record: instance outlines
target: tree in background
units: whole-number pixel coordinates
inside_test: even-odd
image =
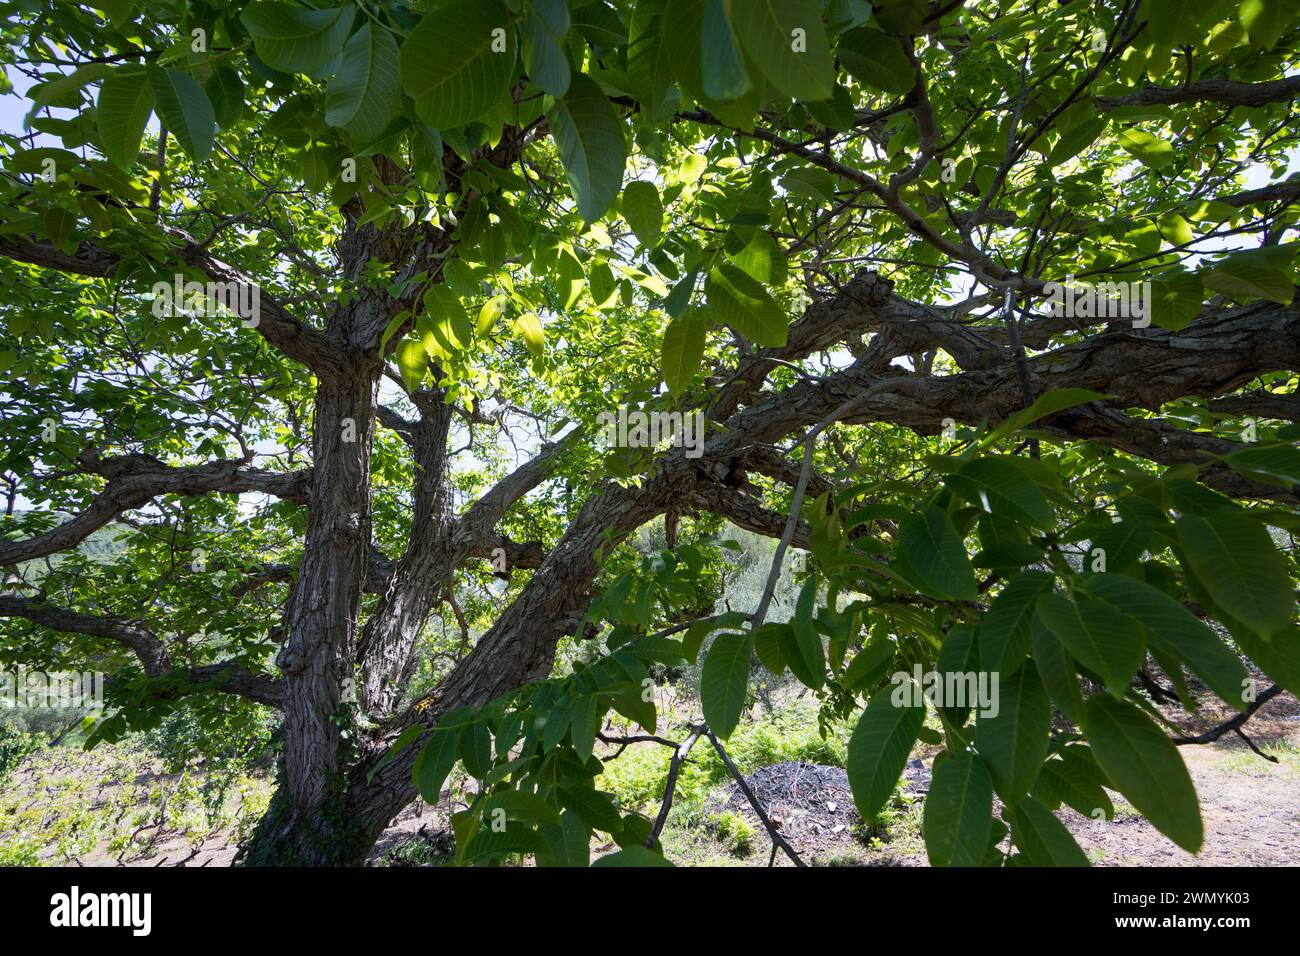
[[[1300,315],[1294,304],[1298,180],[1285,175],[1296,144],[1300,5],[1293,1],[460,0],[306,4],[109,0],[84,4],[5,2],[3,69],[31,112],[5,134],[0,246],[5,483],[3,663],[109,672],[112,703],[90,742],[157,726],[173,709],[228,693],[283,712],[280,786],[244,857],[250,863],[355,864],[402,806],[437,796],[457,759],[480,784],[472,804],[452,817],[463,862],[527,853],[543,864],[586,864],[593,829],[623,846],[608,862],[660,862],[657,822],[620,809],[593,785],[611,709],[656,734],[652,667],[702,658],[702,720],[678,735],[720,749],[743,713],[752,658],[817,690],[824,720],[854,721],[847,772],[865,818],[886,803],[918,738],[943,746],[924,813],[933,863],[1085,862],[1053,808],[1112,812],[1103,786],[1117,790],[1178,845],[1195,852],[1203,838],[1196,792],[1154,701],[1192,699],[1189,673],[1246,717],[1281,687],[1300,693],[1300,636],[1295,621]],[[780,540],[768,584],[755,608],[715,609],[722,520]],[[998,708],[915,693],[898,673],[998,679]],[[765,621],[787,549],[807,551],[794,618]],[[663,520],[664,549],[643,559],[626,542],[642,525]],[[552,668],[561,642],[595,643],[573,669]],[[100,528],[126,533],[106,555],[81,549]],[[1243,656],[1277,683],[1256,693]]]

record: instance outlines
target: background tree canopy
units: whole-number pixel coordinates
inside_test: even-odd
[[[889,800],[917,738],[944,745],[925,810],[925,842],[934,864],[1084,862],[1053,809],[1110,806],[1102,787],[1118,791],[1177,845],[1194,852],[1204,839],[1195,789],[1153,699],[1166,692],[1194,707],[1187,674],[1246,716],[1281,688],[1300,694],[1300,634],[1296,621],[1300,312],[1294,303],[1300,180],[1286,175],[1296,146],[1300,1],[1154,0],[461,0],[343,3],[17,0],[3,8],[5,90],[25,99],[26,118],[0,134],[0,368],[4,373],[1,665],[107,671],[110,703],[89,741],[112,740],[230,696],[283,714],[278,791],[244,854],[249,863],[356,863],[398,811],[419,796],[433,803],[457,760],[481,784],[453,823],[463,863],[524,854],[543,864],[586,865],[593,830],[622,846],[602,863],[663,863],[658,821],[620,807],[594,785],[611,710],[657,734],[724,749],[745,708],[753,658],[815,690],[824,724],[851,723],[847,770],[859,811],[870,820]],[[754,607],[718,603],[726,523],[779,540],[768,585]],[[898,694],[897,672],[998,675],[997,714]],[[703,446],[604,441],[603,414],[703,414]],[[658,728],[651,689],[668,668],[701,659],[702,722]],[[793,618],[766,620],[788,547],[804,551]],[[628,542],[646,524],[662,526],[661,549],[647,556]],[[100,555],[82,545],[112,530],[118,544]],[[1256,693],[1244,657],[1276,683]]]

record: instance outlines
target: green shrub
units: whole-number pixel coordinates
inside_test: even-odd
[[[726,811],[714,817],[713,824],[718,839],[733,855],[746,856],[750,853],[756,832],[755,827],[739,814],[733,811]]]
[[[40,748],[40,741],[36,736],[25,733],[7,724],[0,724],[0,783],[4,783],[26,757]]]

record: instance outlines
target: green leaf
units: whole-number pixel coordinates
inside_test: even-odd
[[[492,810],[503,810],[505,820],[531,823],[549,823],[558,825],[560,821],[559,814],[552,805],[535,794],[519,790],[498,790],[485,801],[483,813],[485,819],[492,820]]]
[[[642,846],[632,845],[597,859],[591,866],[596,867],[673,867],[672,863],[659,854]]]
[[[870,821],[889,802],[923,724],[925,707],[896,706],[892,699],[898,691],[887,687],[875,692],[861,716],[848,742],[846,770],[855,803],[864,820]]]
[[[458,754],[467,772],[477,779],[484,779],[492,769],[491,746],[491,731],[485,722],[480,719],[468,724],[460,733],[458,744]]]
[[[97,104],[97,122],[104,155],[117,166],[123,169],[130,169],[138,158],[143,133],[154,106],[154,91],[144,70],[120,67],[108,75],[102,83]]]
[[[1085,571],[1092,573],[1112,572],[1116,573],[1125,572],[1140,560],[1152,540],[1154,533],[1152,526],[1144,520],[1108,522],[1091,534],[1088,552],[1084,558]],[[1092,567],[1100,561],[1104,563],[1094,571]]]
[[[551,851],[549,860],[539,859],[539,865],[554,865],[570,867],[588,867],[590,862],[591,829],[576,815],[568,810],[560,814],[560,822],[558,826],[544,825],[541,832]]]
[[[451,0],[423,18],[402,43],[399,59],[402,86],[413,99],[419,116],[436,129],[445,130],[465,125],[486,113],[508,87],[515,74],[516,55],[514,33],[501,0]]]
[[[728,20],[724,0],[707,0],[701,27],[701,68],[703,91],[707,96],[720,100],[733,99],[742,95],[750,89],[750,80],[746,72],[741,52]]]
[[[413,781],[425,802],[433,805],[438,803],[443,785],[456,762],[457,732],[447,728],[438,728],[433,732],[417,757],[413,767]]]
[[[288,73],[312,73],[323,67],[338,53],[350,31],[356,10],[352,5],[316,10],[274,2],[258,2],[246,7],[240,15],[240,20],[253,38],[258,56],[270,67]]]
[[[776,286],[784,285],[788,274],[787,261],[778,242],[763,229],[742,229],[733,228],[725,240],[724,250],[728,258],[747,274],[759,282]]]
[[[29,93],[32,103],[42,107],[58,107],[81,108],[81,91],[90,84],[110,73],[113,67],[106,63],[86,63],[63,75],[55,74],[56,78],[41,82],[31,87]],[[5,92],[13,92],[7,87]]]
[[[1157,221],[1160,232],[1165,241],[1172,245],[1179,246],[1192,243],[1195,237],[1190,224],[1179,213],[1170,211],[1160,216]]]
[[[418,388],[428,369],[429,356],[421,340],[409,338],[399,343],[394,355],[404,384],[409,392],[413,392]]]
[[[1012,805],[1029,793],[1048,753],[1051,715],[1051,705],[1032,661],[1027,661],[1010,678],[1000,674],[998,706],[994,715],[985,710],[976,715],[976,749],[989,768],[996,788],[1005,803]]]
[[[593,829],[608,833],[613,837],[621,834],[623,827],[622,819],[608,794],[579,784],[561,786],[557,788],[557,796],[561,806],[575,814],[585,823]]]
[[[1059,639],[1073,658],[1102,679],[1110,693],[1119,698],[1123,698],[1135,673],[1145,658],[1146,648],[1143,628],[1136,619],[1117,610],[1110,604],[1086,599],[1073,602],[1058,594],[1046,594],[1038,599],[1037,612],[1044,623]]]
[[[909,93],[916,81],[916,71],[896,38],[873,28],[862,27],[844,34],[840,39],[837,52],[842,65],[854,78],[868,87],[897,95]]]
[[[1083,701],[1079,680],[1073,660],[1069,656],[1063,644],[1039,617],[1034,617],[1031,626],[1031,646],[1034,663],[1043,684],[1053,702],[1066,717],[1078,724],[1082,712]]]
[[[1134,126],[1120,130],[1117,138],[1120,146],[1140,161],[1143,165],[1153,168],[1162,168],[1172,163],[1174,157],[1172,144]]]
[[[834,84],[834,71],[828,42],[816,0],[751,0],[743,5],[732,5],[732,25],[750,59],[774,87],[786,96],[804,100],[824,100],[831,96]]]
[[[786,316],[780,306],[757,281],[732,264],[723,261],[711,270],[706,281],[705,291],[709,306],[716,311],[721,322],[731,326],[758,345],[773,347],[785,346],[788,338],[788,324]]]
[[[1080,588],[1098,601],[1104,601],[1141,622],[1153,650],[1170,655],[1184,663],[1226,702],[1240,710],[1244,709],[1242,692],[1248,678],[1247,671],[1235,653],[1229,649],[1212,629],[1194,616],[1182,604],[1143,581],[1123,574],[1107,573],[1088,576],[1082,583]]]
[[[178,70],[150,68],[149,76],[154,96],[155,108],[160,120],[194,161],[201,162],[207,158],[213,147],[216,121],[212,106],[202,88],[190,74]]]
[[[1243,512],[1222,511],[1204,516],[1183,514],[1176,523],[1177,537],[1188,565],[1218,607],[1266,640],[1291,625],[1295,615],[1295,595],[1284,561],[1263,524]]]
[[[1115,809],[1104,788],[1108,782],[1087,747],[1081,744],[1069,744],[1044,764],[1032,796],[1054,811],[1062,802],[1090,819],[1096,819],[1096,811],[1101,810],[1105,819],[1114,819]]]
[[[826,100],[805,102],[810,114],[822,126],[838,131],[846,131],[852,128],[856,121],[856,110],[852,95],[846,86],[837,83],[834,87],[830,98]]]
[[[541,740],[543,752],[548,753],[567,737],[570,729],[574,697],[566,694],[543,712],[536,715],[536,720],[542,724]]]
[[[684,90],[695,96],[703,95],[703,27],[711,0],[666,0],[658,40],[670,64],[672,75]]]
[[[824,663],[819,671],[812,668],[807,661],[796,637],[792,622],[774,625],[779,657],[784,665],[788,667],[795,677],[807,687],[820,687],[824,682]]]
[[[1224,459],[1225,463],[1244,476],[1288,489],[1300,486],[1300,448],[1290,443],[1250,448],[1229,454]]]
[[[824,683],[826,664],[823,644],[814,622],[814,613],[820,582],[817,577],[810,577],[803,585],[797,600],[793,623],[793,634],[795,646],[804,666],[801,670],[814,679],[808,685],[815,690],[820,689]]]
[[[1086,119],[1060,131],[1060,135],[1047,157],[1047,166],[1052,167],[1062,165],[1092,145],[1105,130],[1109,119],[1104,115],[1097,115]]]
[[[974,629],[964,625],[958,625],[951,628],[945,636],[938,653],[935,668],[938,674],[944,681],[944,687],[953,686],[950,681],[967,681],[967,675],[979,675],[979,650]],[[976,700],[946,703],[939,709],[944,716],[958,726],[964,725]],[[894,645],[891,641],[874,638],[855,659],[854,663],[867,656],[873,645],[879,643],[887,646],[892,657]],[[851,690],[854,685],[849,684],[847,672],[843,682]]]
[[[1044,495],[1035,483],[1028,478],[1013,457],[985,456],[968,462],[946,479],[946,484],[959,494],[988,513],[1005,516],[1015,521],[1041,529],[1048,529],[1053,523],[1054,515]]]
[[[717,630],[741,626],[749,618],[744,612],[725,612],[724,614],[699,620],[693,623],[687,631],[681,647],[683,657],[690,663],[694,663],[701,647],[708,635]]]
[[[581,73],[573,77],[568,91],[564,97],[554,100],[545,112],[580,213],[586,222],[593,222],[601,217],[613,202],[620,189],[627,154],[622,125],[609,100],[594,81]]]
[[[223,65],[217,67],[204,85],[204,89],[213,107],[217,123],[223,129],[228,129],[237,121],[243,110],[244,98],[244,85],[237,72],[231,67]]]
[[[1272,50],[1285,31],[1289,23],[1293,23],[1300,11],[1300,0],[1241,0],[1237,8],[1238,17],[1242,26],[1247,32],[1252,43],[1267,50]]]
[[[400,91],[397,67],[398,47],[390,32],[367,22],[346,44],[340,69],[329,82],[324,102],[326,123],[343,128],[364,143],[379,136],[386,129]]]
[[[631,15],[627,53],[628,75],[634,96],[652,120],[662,118],[673,76],[671,56],[672,44],[663,41],[664,0],[641,0],[634,7]]]
[[[568,90],[571,80],[571,69],[564,47],[564,40],[571,24],[567,0],[535,0],[530,8],[524,36],[523,59],[529,78],[543,91],[553,96],[563,96]]]
[[[458,296],[446,284],[434,284],[426,290],[423,297],[424,312],[420,317],[420,328],[432,330],[443,351],[449,354],[467,348],[473,341],[474,325]]]
[[[704,718],[716,735],[723,739],[729,737],[739,722],[746,696],[753,644],[749,634],[720,634],[715,638],[702,666],[700,680],[700,695]]]
[[[925,801],[922,830],[929,859],[934,866],[978,866],[983,860],[992,826],[992,781],[988,770],[979,757],[969,753],[952,754],[943,752],[934,760],[932,781]]]
[[[508,300],[505,295],[499,294],[488,298],[480,309],[475,325],[475,334],[480,337],[485,337],[490,334],[500,316],[505,312]]]
[[[505,830],[497,831],[491,829],[481,830],[473,835],[466,850],[465,861],[472,863],[481,863],[514,854],[533,855],[543,854],[549,851],[549,846],[537,830],[521,826],[508,826]]]
[[[1151,35],[1157,42],[1167,47],[1175,46],[1185,43],[1201,43],[1207,31],[1200,28],[1201,15],[1205,9],[1203,5],[1186,3],[1181,0],[1148,0],[1148,5],[1144,10]]]
[[[575,0],[571,4],[573,8],[573,28],[584,36],[593,48],[600,52],[624,45],[627,40],[627,30],[620,16],[610,5],[608,0]]]
[[[1290,267],[1291,250],[1277,246],[1244,251],[1230,255],[1199,274],[1206,287],[1239,299],[1260,298],[1288,305],[1294,297],[1294,275]]]
[[[1250,632],[1240,628],[1232,630],[1233,636],[1243,651],[1265,674],[1294,695],[1300,696],[1300,627],[1293,626],[1289,631],[1267,642]]]
[[[988,672],[1010,674],[1018,667],[1030,648],[1031,630],[1035,604],[1041,594],[1050,589],[1055,578],[1051,573],[1035,570],[1028,570],[1019,574],[1007,584],[992,602],[980,625],[978,640],[981,661]]]
[[[1203,305],[1204,289],[1199,274],[1183,271],[1169,272],[1152,282],[1151,317],[1154,324],[1171,331],[1179,331],[1187,326],[1199,313]]]
[[[534,313],[528,312],[522,314],[515,319],[515,328],[534,357],[540,359],[545,356],[545,334],[539,318]]]
[[[917,584],[926,594],[941,600],[975,600],[978,595],[973,569],[963,544],[947,514],[934,506],[927,506],[921,513],[908,518],[899,526],[899,543],[900,553]]]
[[[652,248],[657,245],[661,234],[663,222],[663,208],[658,190],[652,182],[641,180],[629,182],[623,191],[622,208],[623,216],[641,244],[647,248]]]
[[[682,394],[694,378],[699,369],[705,348],[707,327],[705,321],[693,311],[671,321],[665,330],[662,346],[662,357],[664,380],[674,394]]]
[[[1050,391],[1039,397],[1031,406],[1008,417],[987,435],[979,444],[980,449],[987,448],[1020,429],[1040,419],[1077,405],[1104,400],[1110,396],[1080,388],[1065,388]]]
[[[1011,812],[1011,831],[1012,839],[1030,865],[1046,867],[1087,867],[1090,863],[1070,832],[1053,813],[1033,798],[1029,797],[1021,801]]]
[[[419,723],[408,727],[400,734],[389,748],[378,761],[371,766],[367,772],[367,783],[373,780],[375,774],[394,760],[400,752],[425,733],[427,728]]]
[[[754,631],[755,651],[762,666],[775,675],[781,675],[785,669],[784,657],[781,650],[780,635],[782,631],[791,629],[788,623],[766,622]],[[845,686],[848,687],[848,678],[846,673]]]
[[[1108,695],[1096,695],[1086,701],[1082,727],[1099,765],[1114,786],[1158,829],[1185,850],[1194,853],[1202,846],[1203,832],[1199,803],[1192,781],[1176,747],[1141,710],[1128,702],[1116,700]]]
[[[573,747],[579,758],[585,760],[591,756],[597,734],[600,729],[603,712],[597,695],[589,695],[576,700],[571,711],[570,731]]]

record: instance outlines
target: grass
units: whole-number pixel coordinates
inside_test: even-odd
[[[1264,760],[1247,748],[1243,747],[1224,756],[1221,765],[1225,770],[1253,777],[1265,777],[1281,772],[1290,777],[1300,777],[1300,744],[1288,737],[1279,740],[1260,743],[1257,744],[1262,752],[1278,761],[1274,764]]]
[[[68,746],[39,749],[25,756],[0,796],[0,866],[64,865],[99,854],[115,862],[146,854],[155,843],[179,838],[192,847],[218,829],[243,840],[264,811],[270,798],[271,783],[253,776],[239,777],[219,804],[214,804],[205,790],[205,775],[188,771],[175,775],[163,775],[159,761],[131,741],[97,747],[92,753]]]

